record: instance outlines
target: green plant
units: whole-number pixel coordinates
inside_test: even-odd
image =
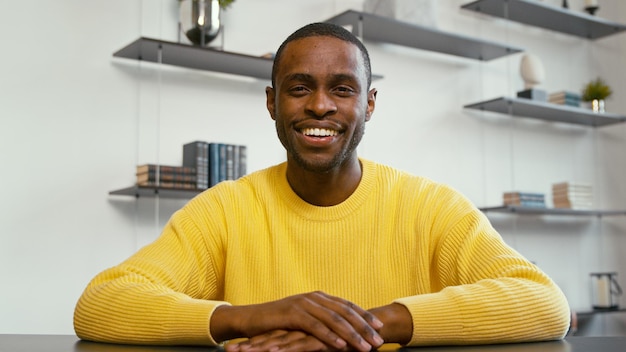
[[[222,9],[225,9],[229,7],[235,0],[218,0],[219,4]]]
[[[583,87],[581,99],[584,101],[592,101],[596,99],[601,100],[608,98],[612,93],[612,89],[607,85],[603,79],[598,78],[589,82]]]

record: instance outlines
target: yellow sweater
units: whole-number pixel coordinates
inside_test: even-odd
[[[166,344],[216,344],[210,335],[210,315],[221,304],[249,304],[279,299],[289,295],[317,290],[348,299],[367,309],[395,302],[405,305],[413,315],[414,333],[409,345],[488,343],[556,339],[565,335],[569,325],[569,308],[562,291],[541,271],[504,243],[483,214],[459,193],[444,185],[362,159],[363,177],[357,189],[344,203],[329,207],[313,206],[300,199],[286,182],[286,164],[281,164],[249,175],[236,181],[223,182],[197,196],[172,216],[159,238],[122,263],[99,274],[88,286],[77,304],[74,318],[75,330],[81,338],[108,342]]]

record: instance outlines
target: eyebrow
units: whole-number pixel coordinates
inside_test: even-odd
[[[315,78],[312,75],[304,73],[293,73],[289,74],[285,77],[285,81],[297,81],[314,82]],[[358,82],[358,78],[351,74],[347,74],[339,73],[332,75],[332,81],[334,82],[349,81],[354,82]]]

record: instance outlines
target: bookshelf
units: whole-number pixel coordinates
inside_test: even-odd
[[[609,113],[595,113],[589,109],[580,108],[576,107],[556,104],[521,98],[500,97],[493,99],[465,105],[464,108],[498,113],[508,115],[514,117],[522,117],[538,119],[554,122],[561,122],[581,125],[593,127],[597,127],[626,122],[626,116]]]
[[[626,216],[626,210],[582,210],[558,208],[525,207],[519,206],[503,205],[501,206],[488,207],[478,208],[485,213],[508,213],[524,215],[555,215],[578,216],[594,216],[598,217],[607,216]]]
[[[352,27],[352,32],[365,40],[395,44],[425,50],[483,61],[488,61],[523,51],[522,49],[489,41],[481,40],[458,34],[451,33],[382,16],[353,10],[348,10],[325,21],[339,25]]]
[[[626,30],[626,25],[609,21],[597,16],[593,16],[583,12],[551,5],[535,0],[479,0],[460,6],[463,9],[509,20],[520,23],[592,40],[603,38]]]
[[[138,198],[152,198],[156,197],[176,199],[188,199],[192,198],[204,190],[186,189],[174,189],[168,188],[148,187],[132,186],[130,187],[124,188],[112,191],[110,191],[108,195],[131,196]]]
[[[148,62],[159,63],[188,68],[224,73],[240,75],[269,80],[271,76],[271,71],[273,59],[219,50],[150,38],[141,37],[120,49],[113,54],[114,57],[145,61]]]

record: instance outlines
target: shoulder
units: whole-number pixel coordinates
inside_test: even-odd
[[[384,187],[386,192],[395,193],[406,200],[419,204],[433,206],[450,209],[455,208],[460,211],[460,209],[465,209],[465,212],[474,210],[473,203],[459,191],[452,186],[444,183],[438,182],[428,177],[412,174],[406,171],[365,159],[361,159],[365,171],[370,169],[370,173],[376,179],[375,181],[378,187]]]

